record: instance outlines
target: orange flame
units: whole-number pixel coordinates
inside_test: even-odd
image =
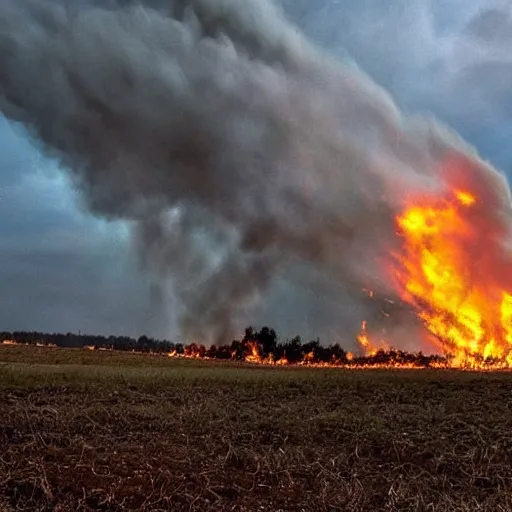
[[[256,342],[249,342],[248,347],[250,351],[250,354],[246,355],[245,360],[246,362],[255,363],[260,363],[262,360],[261,355],[260,357],[258,346]]]
[[[367,321],[363,321],[361,325],[361,329],[359,334],[357,336],[357,340],[361,346],[367,354],[371,354],[376,352],[376,349],[374,348],[367,331]]]
[[[398,263],[395,274],[402,299],[413,306],[428,332],[432,335],[437,348],[443,352],[454,356],[453,365],[474,367],[487,358],[496,359],[499,366],[512,366],[512,293],[491,275],[496,275],[492,256],[486,255],[491,249],[481,228],[474,226],[479,216],[477,196],[465,190],[456,190],[447,198],[422,199],[409,207],[396,219],[398,234],[402,239],[402,252],[397,257]],[[367,342],[363,336],[362,343]]]
[[[371,337],[368,331],[368,325],[366,320],[361,323],[361,328],[356,338],[363,350],[365,355],[370,356],[375,356],[379,350],[389,351],[391,347],[385,340],[381,339],[377,340],[373,336]],[[370,291],[368,296],[372,297],[374,296],[374,292]]]

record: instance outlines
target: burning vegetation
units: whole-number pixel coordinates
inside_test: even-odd
[[[410,305],[427,332],[429,340],[440,353],[451,356],[453,365],[476,367],[486,363],[504,367],[512,366],[512,290],[503,269],[511,267],[507,261],[509,252],[503,242],[506,229],[502,219],[490,218],[485,202],[489,198],[480,198],[476,191],[451,186],[446,194],[423,195],[411,201],[396,219],[397,234],[401,240],[399,251],[395,255],[391,271],[399,297],[406,304]],[[364,332],[360,337],[364,341],[369,341]]]
[[[453,366],[450,358],[419,353],[410,353],[390,348],[386,349],[373,349],[364,355],[356,355],[343,349],[338,343],[323,347],[318,339],[303,344],[299,335],[288,341],[280,342],[276,333],[272,328],[264,327],[258,331],[249,326],[241,340],[234,340],[231,344],[219,346],[213,345],[209,347],[197,343],[185,344],[156,340],[142,336],[137,340],[124,337],[108,337],[67,334],[68,335],[19,332],[15,333],[0,333],[4,338],[3,345],[32,345],[40,347],[72,347],[95,351],[120,351],[172,358],[226,361],[259,365],[276,366],[303,366],[323,368],[331,367],[360,369],[365,368],[447,368]],[[489,362],[488,369],[494,368]]]

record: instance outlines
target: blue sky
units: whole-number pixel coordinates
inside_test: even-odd
[[[126,228],[119,223],[110,223],[93,217],[81,207],[80,197],[56,162],[44,157],[21,128],[0,117],[0,281],[2,288],[0,303],[0,330],[30,329],[49,331],[77,331],[137,335],[144,333],[170,339],[177,335],[173,326],[155,311],[149,279],[140,272],[132,252]],[[432,114],[460,133],[482,156],[507,174],[512,174],[511,116],[512,112],[512,10],[507,2],[479,0],[394,0],[387,2],[380,0],[281,0],[289,18],[302,28],[311,39],[340,58],[355,63],[392,94],[399,106],[408,112]],[[317,310],[301,312],[297,321],[297,331],[304,330],[311,315],[320,314]]]

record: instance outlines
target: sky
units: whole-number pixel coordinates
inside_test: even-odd
[[[170,311],[165,311],[151,278],[141,270],[133,251],[126,226],[94,217],[83,207],[80,195],[56,162],[44,156],[22,128],[0,117],[0,330],[37,330],[49,332],[81,332],[138,336],[144,333],[162,338],[175,339],[178,333]],[[508,142],[512,132],[511,114],[512,108],[512,8],[508,2],[481,0],[393,0],[386,2],[374,0],[282,0],[281,4],[289,19],[301,28],[311,40],[346,62],[357,66],[390,92],[399,106],[407,112],[434,116],[454,129],[476,148],[480,155],[509,176],[512,172],[512,146]],[[299,300],[276,319],[276,306],[285,294],[277,288],[260,312],[260,318],[291,335],[293,331],[308,336],[325,334],[314,331],[331,313],[322,297]],[[305,295],[316,293],[312,286]]]

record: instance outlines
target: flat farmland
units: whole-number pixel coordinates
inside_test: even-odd
[[[297,367],[265,367],[254,365],[171,359],[165,357],[112,352],[0,345],[0,510],[61,511],[75,510],[136,511],[302,511],[512,511],[512,372],[481,373],[446,370],[358,370]]]

